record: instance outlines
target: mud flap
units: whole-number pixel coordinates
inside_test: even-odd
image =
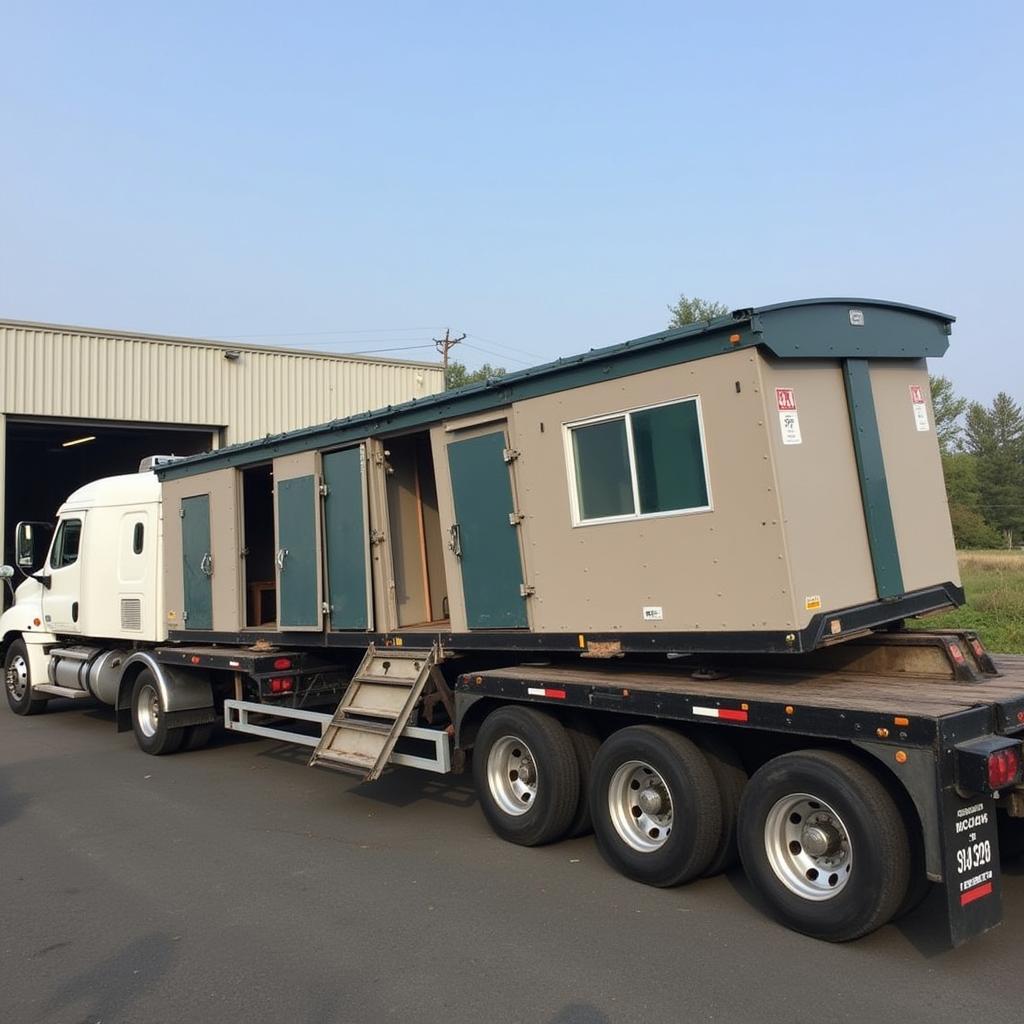
[[[995,801],[981,796],[961,798],[951,786],[941,793],[942,857],[951,945],[956,947],[998,925],[1002,919],[1001,881]]]

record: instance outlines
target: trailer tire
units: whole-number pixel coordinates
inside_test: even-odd
[[[188,726],[182,730],[184,734],[181,749],[185,751],[192,751],[204,748],[208,745],[213,735],[215,723],[210,722],[205,724]]]
[[[997,812],[998,833],[1000,856],[1001,860],[1013,860],[1024,857],[1024,818],[1011,818],[1003,812]]]
[[[473,752],[473,771],[475,786],[483,812],[493,830],[503,839],[523,846],[535,846],[553,842],[563,837],[574,817],[579,799],[579,770],[573,744],[561,723],[549,713],[526,707],[502,707],[488,715],[480,726]]]
[[[47,699],[33,699],[28,655],[26,646],[23,640],[17,639],[9,645],[4,658],[4,683],[8,704],[14,713],[23,716],[38,714],[46,709]]]
[[[911,843],[896,801],[881,780],[860,762],[843,754],[818,749],[776,756],[754,774],[747,785],[740,807],[739,844],[741,859],[749,881],[784,923],[803,934],[833,942],[849,941],[870,933],[892,919],[907,896],[911,865]]]
[[[589,792],[594,760],[601,744],[600,737],[589,727],[589,723],[569,721],[565,727],[576,756],[579,779],[579,795],[575,814],[566,831],[566,838],[574,838],[589,834],[593,829],[589,803]]]
[[[161,705],[159,688],[151,671],[146,667],[137,676],[133,685],[131,703],[131,717],[133,729],[139,747],[147,754],[162,755],[174,753],[180,748],[185,737],[183,728],[167,728],[165,710]]]
[[[711,877],[724,872],[738,863],[738,815],[743,792],[748,781],[748,775],[733,747],[723,738],[713,735],[704,734],[694,738],[707,760],[717,783],[721,802],[722,825],[718,844],[710,863],[703,873],[704,877]]]
[[[594,764],[590,800],[596,843],[604,859],[621,873],[637,881],[659,887],[676,886],[700,876],[712,861],[722,832],[721,798],[714,774],[704,754],[690,739],[664,726],[638,725],[617,731],[602,744]]]

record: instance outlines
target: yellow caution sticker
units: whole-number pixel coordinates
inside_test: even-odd
[[[819,610],[822,606],[822,601],[820,595],[811,595],[805,597],[805,610]]]

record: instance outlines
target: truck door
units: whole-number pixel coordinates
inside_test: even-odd
[[[521,591],[523,576],[518,534],[511,515],[515,512],[509,467],[505,460],[507,441],[504,429],[448,444],[447,449],[456,520],[452,527],[450,545],[460,561],[468,628],[474,629],[524,628],[528,625],[524,597]]]
[[[324,509],[324,527],[330,628],[340,630],[367,630],[372,628],[372,616],[366,463],[366,445],[323,454],[322,461],[325,488]]]
[[[81,610],[82,548],[81,544],[85,520],[85,512],[76,512],[61,519],[51,545],[48,561],[44,573],[49,575],[49,589],[44,590],[42,601],[44,618],[47,628],[57,633],[80,633]]]
[[[212,630],[213,610],[212,579],[213,565],[210,522],[210,494],[201,494],[182,498],[180,511],[181,521],[184,611],[184,624],[187,629]]]
[[[276,545],[275,561],[278,602],[278,627],[282,630],[318,630],[322,628],[322,580],[320,546],[320,495],[319,452],[306,452],[274,460],[275,531]]]

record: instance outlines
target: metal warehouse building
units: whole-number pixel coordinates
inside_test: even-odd
[[[192,454],[443,391],[443,370],[435,364],[36,323],[0,320],[0,532],[5,562],[11,563],[13,524],[23,520],[52,521],[57,507],[73,489],[94,478],[136,471],[141,459],[152,454]]]

